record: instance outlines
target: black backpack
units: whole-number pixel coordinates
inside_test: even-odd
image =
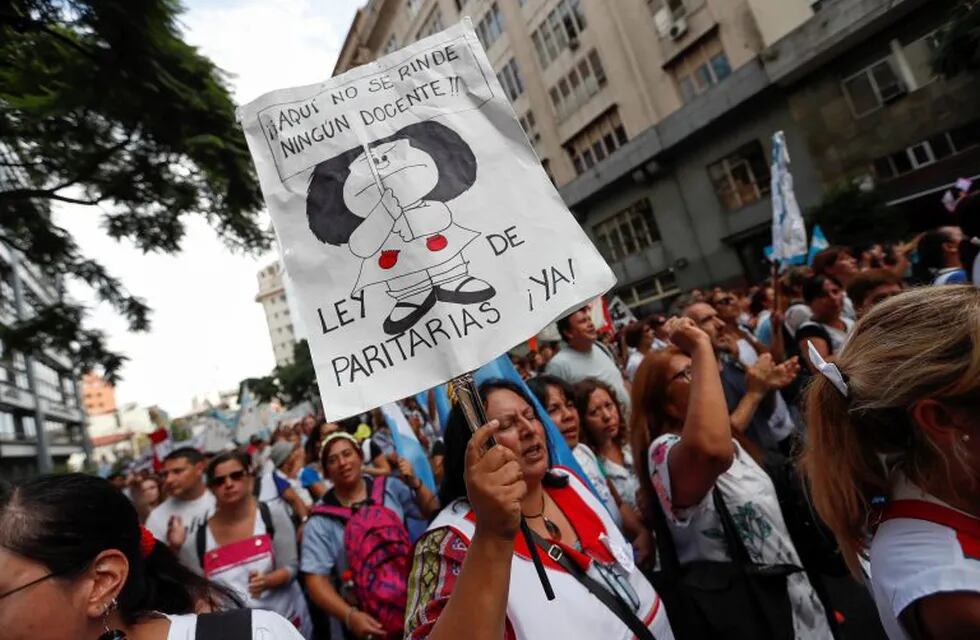
[[[196,530],[196,550],[200,566],[203,568],[207,541],[206,536],[207,520]],[[275,528],[272,520],[271,513],[267,504],[263,502],[257,502],[260,517],[270,538],[274,539],[275,535]]]

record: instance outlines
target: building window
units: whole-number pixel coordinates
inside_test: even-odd
[[[5,411],[0,411],[0,439],[5,439],[9,440],[16,439],[16,423],[14,415]]]
[[[677,295],[681,293],[672,270],[667,270],[619,289],[615,293],[628,307],[635,307],[665,298]]]
[[[421,6],[424,2],[424,0],[406,0],[406,7],[408,11],[409,16],[413,17],[418,14],[419,10]]]
[[[662,240],[648,199],[643,198],[612,217],[594,226],[593,230],[599,251],[608,262],[617,262],[630,255],[644,250]]]
[[[895,71],[890,57],[879,61],[842,81],[842,87],[853,114],[858,119],[879,109],[884,105],[905,94],[906,90]]]
[[[613,153],[628,141],[626,133],[615,107],[599,117],[577,134],[565,145],[565,149],[572,161],[577,173],[581,174],[590,169]]]
[[[476,33],[482,44],[485,49],[489,49],[493,44],[501,35],[503,31],[503,20],[501,16],[496,2],[494,2],[478,23],[476,27]]]
[[[515,60],[512,57],[497,75],[498,80],[512,101],[516,100],[523,93],[524,89],[520,74],[519,69]]]
[[[687,103],[728,77],[732,72],[730,63],[722,47],[720,39],[716,35],[688,51],[679,61],[674,64],[672,71],[678,86],[683,101]]]
[[[35,419],[31,416],[21,416],[20,420],[21,424],[21,431],[24,438],[33,439],[37,437],[37,431]]]
[[[726,210],[732,211],[759,200],[771,191],[769,167],[761,143],[756,140],[743,146],[730,155],[707,167],[708,172],[717,194]]]
[[[526,134],[533,144],[538,142],[540,139],[540,134],[536,129],[536,122],[535,117],[532,111],[528,110],[523,116],[519,117],[519,121]]]
[[[972,147],[980,143],[980,121],[959,128],[940,133],[891,154],[875,159],[872,164],[878,180],[886,181],[934,163]]]
[[[416,39],[421,39],[439,32],[445,28],[441,13],[437,6],[428,16],[417,34]]]
[[[385,45],[384,50],[385,55],[392,53],[398,49],[398,42],[396,37],[393,33],[388,39]]]
[[[581,58],[570,70],[567,75],[559,79],[558,83],[549,92],[558,119],[562,120],[576,111],[607,84],[607,78],[600,59],[596,51],[592,50]]]
[[[581,32],[585,30],[587,24],[580,0],[561,0],[532,34],[532,39],[542,68],[546,68],[566,49],[577,49]]]
[[[916,84],[920,88],[934,81],[937,77],[932,67],[932,61],[938,50],[942,35],[942,29],[937,29],[926,34],[907,44],[902,47],[902,54],[905,58]]]

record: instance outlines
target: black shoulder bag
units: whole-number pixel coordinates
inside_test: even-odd
[[[638,640],[657,640],[649,628],[641,621],[632,608],[617,595],[589,576],[573,561],[566,556],[560,546],[550,543],[531,529],[531,535],[534,541],[548,556],[562,567],[626,625]]]
[[[787,576],[803,570],[797,566],[784,564],[762,565],[753,563],[724,502],[721,492],[716,485],[712,491],[713,502],[722,524],[730,561],[699,560],[681,565],[661,504],[655,495],[651,501],[660,565],[660,569],[650,577],[662,599],[675,636],[679,640],[755,640],[762,638],[777,640],[792,640],[794,636],[792,610],[787,588]]]

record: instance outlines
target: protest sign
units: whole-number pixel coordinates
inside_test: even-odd
[[[616,278],[568,211],[534,153],[468,20],[390,55],[319,84],[271,92],[240,109],[239,113],[306,330],[327,419],[339,419],[421,391],[478,367],[543,329],[550,321],[611,288]]]

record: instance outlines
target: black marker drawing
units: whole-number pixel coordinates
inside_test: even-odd
[[[367,151],[359,146],[315,165],[306,199],[306,210],[310,229],[321,242],[337,246],[346,244],[351,253],[363,260],[352,294],[366,287],[384,282],[395,303],[382,328],[390,336],[407,331],[431,310],[437,301],[467,305],[487,301],[497,293],[488,282],[469,275],[469,264],[462,255],[463,249],[481,234],[456,224],[447,203],[469,189],[476,180],[477,162],[472,150],[455,131],[433,120],[406,126],[392,135],[372,143]]]

